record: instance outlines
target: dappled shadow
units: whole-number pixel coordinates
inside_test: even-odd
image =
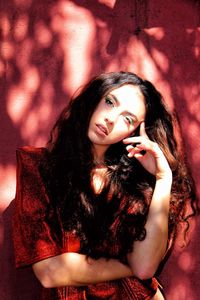
[[[62,85],[62,78],[68,74],[63,74],[64,55],[62,47],[60,46],[59,33],[51,28],[51,21],[52,7],[56,1],[8,1],[2,4],[1,11],[2,38],[3,40],[0,57],[1,64],[5,67],[6,76],[2,73],[4,83],[2,107],[0,114],[5,135],[3,142],[4,142],[9,152],[3,147],[0,148],[1,157],[3,158],[2,163],[8,163],[11,158],[14,163],[14,157],[11,153],[15,153],[14,149],[18,146],[24,144],[39,144],[45,141],[47,132],[52,124],[51,122],[56,116],[67,99],[68,94]]]
[[[15,148],[25,144],[31,144],[35,146],[43,146],[48,138],[48,133],[57,115],[79,85],[86,82],[91,76],[103,71],[130,70],[153,81],[161,91],[169,105],[178,112],[183,141],[197,186],[200,194],[200,145],[199,132],[200,118],[199,114],[200,76],[200,30],[196,27],[200,26],[200,2],[196,0],[179,0],[175,2],[169,0],[162,3],[158,0],[149,1],[131,0],[126,1],[120,0],[83,1],[79,0],[68,1],[60,0],[9,0],[1,2],[0,7],[1,36],[2,42],[0,57],[1,95],[0,126],[1,142],[0,153],[2,166],[15,165]],[[189,256],[193,255],[193,268],[183,269],[184,263],[179,263],[176,256],[171,256],[161,276],[168,292],[175,287],[173,279],[173,269],[181,279],[185,273],[185,281],[193,274],[194,280],[187,284],[188,293],[196,280],[198,271],[196,266],[200,264],[197,249],[197,244],[193,241],[198,241],[197,228],[193,235],[193,240],[185,252]],[[5,211],[1,228],[7,227],[4,233],[3,245],[4,257],[3,269],[4,277],[8,283],[4,283],[2,300],[8,300],[5,295],[6,291],[12,296],[17,284],[12,282],[13,257],[10,264],[6,256],[12,254],[12,248],[8,242],[10,238],[9,219],[12,205]],[[198,286],[191,294],[193,299],[197,299],[200,290]],[[31,291],[27,286],[28,292],[21,292],[27,294]],[[17,293],[21,294],[20,287]],[[180,278],[176,283],[180,283]]]

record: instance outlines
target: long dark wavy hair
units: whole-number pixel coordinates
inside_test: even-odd
[[[76,231],[81,241],[81,252],[96,258],[106,254],[101,252],[101,246],[107,240],[108,250],[114,239],[121,245],[118,255],[122,256],[132,249],[134,241],[145,239],[145,224],[155,183],[155,178],[145,170],[135,158],[128,159],[124,145],[120,142],[110,146],[105,155],[105,163],[108,169],[107,176],[107,183],[99,195],[95,194],[91,186],[91,175],[95,165],[92,150],[92,145],[88,137],[88,128],[90,119],[100,100],[112,90],[127,84],[137,86],[143,94],[146,105],[146,112],[145,123],[147,134],[151,140],[157,142],[167,159],[173,173],[173,180],[169,218],[169,238],[175,239],[179,224],[184,222],[188,225],[188,218],[195,214],[195,198],[194,185],[183,156],[178,149],[174,131],[174,122],[173,117],[166,108],[161,95],[149,81],[145,80],[130,72],[113,72],[102,74],[94,78],[76,94],[61,114],[52,130],[45,162],[42,167],[42,171],[53,208],[62,223],[62,227],[68,231]],[[119,221],[113,233],[113,225],[118,219]],[[61,228],[56,228],[58,233]],[[189,213],[187,207],[191,208]]]

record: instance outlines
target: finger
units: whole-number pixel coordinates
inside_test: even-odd
[[[145,155],[146,153],[146,151],[147,147],[145,145],[141,144],[137,144],[134,148],[134,150],[139,151],[135,153],[141,154],[138,156],[141,157]]]
[[[138,144],[142,142],[143,140],[144,139],[140,137],[142,136],[137,136],[135,137],[131,137],[123,139],[123,143],[126,144],[133,144],[138,143]]]
[[[134,149],[133,145],[128,145],[127,147],[126,145],[126,150],[129,152],[133,150]]]
[[[140,127],[140,131],[139,129],[140,136],[142,136],[148,138],[148,136],[145,129],[145,121],[143,121],[142,123],[141,121]]]
[[[141,151],[140,149],[134,149],[136,148],[127,150],[128,152],[127,156],[130,158],[134,157],[138,159],[139,158],[143,158],[146,153],[146,151],[144,150]]]
[[[126,149],[128,153],[128,157],[132,157],[138,154],[140,158],[141,157],[144,156],[146,153],[145,146],[140,144],[136,144],[138,145],[130,145],[126,146]]]
[[[144,150],[139,153],[137,153],[133,156],[139,161],[141,160],[142,162],[144,155],[147,153],[145,152],[143,153]]]

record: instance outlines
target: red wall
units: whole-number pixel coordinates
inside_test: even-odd
[[[28,0],[9,0],[0,2],[0,11],[1,44],[0,52],[1,100],[0,118],[1,122],[0,131],[1,141],[0,154],[1,158],[0,167],[0,254],[0,300],[29,299],[37,299],[39,285],[31,271],[27,269],[15,271],[11,238],[10,225],[12,209],[12,201],[15,191],[15,149],[20,146],[29,144],[42,147],[48,139],[48,133],[58,113],[77,87],[88,80],[92,76],[102,71],[129,70],[137,73],[152,81],[163,94],[170,107],[178,112],[184,144],[188,158],[196,184],[198,195],[200,194],[200,137],[199,132],[200,112],[200,4],[198,0],[168,0],[164,1],[154,0],[114,0],[85,1],[49,0],[38,1]],[[160,278],[166,292],[167,299],[174,300],[190,300],[199,299],[200,293],[199,279],[200,275],[200,257],[198,253],[198,245],[200,241],[198,234],[200,224],[197,219],[192,225],[192,230],[190,235],[191,241],[185,249],[178,244],[163,269]]]

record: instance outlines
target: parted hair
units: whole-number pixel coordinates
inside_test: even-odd
[[[155,183],[155,178],[145,170],[135,158],[129,159],[126,154],[125,147],[121,141],[109,147],[105,155],[105,163],[108,169],[106,184],[102,191],[96,196],[91,186],[91,175],[95,165],[92,149],[92,145],[88,137],[88,128],[91,117],[101,99],[113,90],[127,84],[137,86],[144,96],[146,108],[145,127],[149,138],[160,146],[172,170],[173,180],[170,204],[169,223],[169,239],[175,240],[179,224],[185,223],[189,227],[188,218],[195,214],[195,193],[193,181],[183,155],[178,146],[174,131],[174,115],[168,111],[161,95],[151,83],[130,72],[112,72],[98,75],[78,91],[61,113],[51,132],[51,136],[47,146],[48,150],[45,161],[42,166],[42,173],[45,179],[47,190],[55,212],[57,212],[65,230],[70,231],[75,230],[80,238],[82,252],[90,256],[98,258],[102,255],[101,246],[106,239],[108,243],[113,239],[112,225],[117,216],[120,221],[115,232],[115,236],[121,243],[120,255],[123,256],[132,249],[134,241],[145,239],[145,223],[147,218],[149,206]]]

